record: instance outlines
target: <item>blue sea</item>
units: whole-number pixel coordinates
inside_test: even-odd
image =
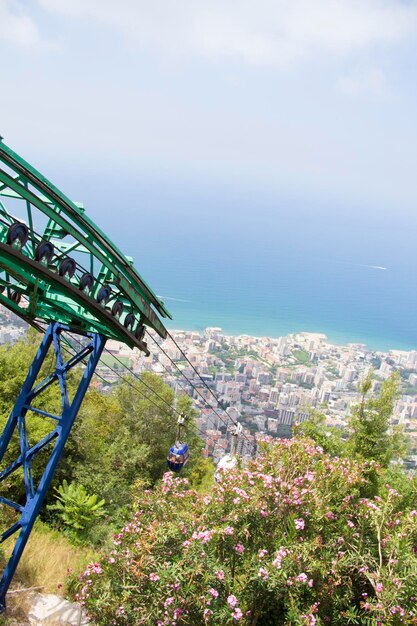
[[[334,343],[362,342],[375,349],[417,349],[417,218],[380,207],[336,198],[317,197],[313,200],[306,195],[270,193],[254,188],[243,189],[175,181],[170,177],[129,176],[120,171],[116,177],[104,174],[82,178],[74,172],[54,180],[76,200],[84,200],[89,216],[101,226],[126,254],[133,256],[138,271],[163,299],[174,316],[169,328],[201,330],[208,326],[221,326],[226,334],[245,334],[276,337],[299,331],[322,332]]]

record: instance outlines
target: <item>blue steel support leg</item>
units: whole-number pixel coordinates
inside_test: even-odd
[[[54,322],[50,324],[20,392],[0,440],[0,462],[2,461],[14,432],[18,431],[21,455],[0,473],[0,486],[15,471],[22,467],[26,501],[24,505],[17,504],[0,495],[0,502],[21,513],[19,520],[2,534],[0,541],[4,541],[14,533],[20,530],[15,546],[0,583],[0,613],[5,609],[6,594],[42,504],[85,394],[101,355],[106,340],[103,336],[91,333],[83,334],[89,341],[75,356],[65,361],[61,345],[61,333],[72,330],[63,324]],[[54,382],[58,382],[61,391],[62,409],[61,416],[56,416],[31,406],[31,402]],[[56,424],[49,434],[30,448],[28,437],[28,418],[27,413],[32,411],[47,418],[52,418]],[[31,465],[34,456],[54,442],[50,456],[38,485],[34,488]],[[66,379],[69,369],[88,358],[83,375],[72,401],[69,401]],[[56,363],[55,371],[34,388],[35,383],[45,359],[52,345],[54,350]]]

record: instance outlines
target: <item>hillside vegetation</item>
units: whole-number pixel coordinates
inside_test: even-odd
[[[212,462],[200,456],[202,441],[197,437],[191,400],[186,396],[178,397],[155,375],[143,373],[140,381],[129,377],[105,394],[94,388],[87,394],[42,512],[43,525],[39,525],[23,558],[19,574],[22,584],[60,586],[70,560],[73,571],[62,588],[84,604],[94,625],[225,626],[237,623],[246,626],[352,624],[417,624],[417,479],[405,473],[397,462],[406,448],[403,436],[389,425],[398,385],[395,375],[382,384],[378,396],[370,396],[371,374],[361,385],[361,400],[353,409],[347,433],[326,428],[324,417],[318,412],[298,427],[293,441],[265,440],[255,461],[230,472],[214,485]],[[36,349],[37,340],[30,334],[27,340],[0,349],[0,427],[5,422]],[[176,435],[176,409],[188,413],[187,436],[193,456],[180,477],[166,473],[166,454]],[[34,442],[46,432],[45,420],[35,416],[29,420],[29,436]],[[59,411],[59,389],[51,389],[43,400],[50,410]],[[18,502],[24,493],[18,476],[9,483],[10,497]],[[12,513],[2,512],[2,524],[10,523]],[[79,372],[75,372],[68,384],[74,390]],[[33,468],[35,479],[41,475],[41,462]],[[90,550],[94,561],[83,571]],[[52,559],[54,544],[62,558]],[[49,568],[47,577],[44,568],[45,555]],[[47,375],[51,364],[46,364],[43,375]]]
[[[390,485],[381,485],[379,494],[371,498],[361,496],[367,488],[369,469],[379,472],[374,463],[361,463],[353,459],[331,457],[311,440],[265,441],[262,455],[247,467],[230,471],[205,496],[190,488],[188,480],[168,473],[154,490],[138,490],[136,504],[130,520],[114,538],[112,549],[80,576],[78,596],[97,625],[119,624],[196,625],[231,625],[238,622],[245,625],[384,624],[416,624],[417,556],[417,500],[414,480],[404,478],[407,495],[402,495]]]

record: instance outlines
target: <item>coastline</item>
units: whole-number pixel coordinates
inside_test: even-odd
[[[344,332],[335,330],[313,329],[294,329],[288,332],[264,333],[242,332],[232,331],[225,325],[212,323],[205,325],[189,323],[186,326],[182,324],[179,326],[174,318],[170,323],[166,325],[169,331],[174,332],[197,332],[201,334],[208,328],[216,327],[221,328],[224,335],[234,337],[246,336],[258,339],[265,337],[275,341],[283,337],[300,334],[323,335],[326,337],[326,342],[332,345],[345,347],[351,344],[362,344],[366,346],[369,351],[385,354],[391,352],[401,351],[410,352],[417,350],[417,341],[414,346],[410,344],[403,344],[386,339],[366,338],[350,335]]]

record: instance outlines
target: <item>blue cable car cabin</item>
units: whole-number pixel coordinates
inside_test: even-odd
[[[187,462],[189,457],[189,449],[188,444],[178,441],[170,448],[167,458],[167,464],[170,470],[175,472],[179,472],[184,466]]]
[[[179,416],[177,423],[177,435],[175,444],[170,448],[167,458],[167,463],[170,470],[175,472],[179,472],[184,466],[187,462],[189,457],[189,448],[187,443],[181,441],[181,429],[185,422],[185,416],[182,412]]]

